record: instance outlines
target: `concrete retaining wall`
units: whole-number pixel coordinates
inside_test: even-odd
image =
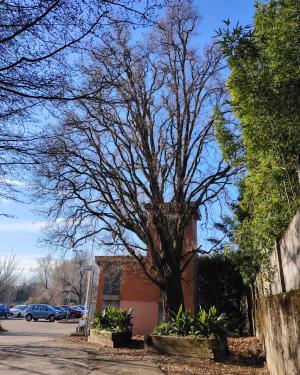
[[[268,366],[271,375],[300,375],[300,289],[263,298],[256,299],[256,325],[257,335],[264,347]]]
[[[271,268],[273,272],[271,281],[263,274],[258,275],[256,286],[256,296],[258,297],[255,302],[255,318],[256,334],[262,343],[266,352],[267,362],[271,375],[296,375],[300,374],[300,266],[300,209],[293,219],[282,238],[277,242],[270,259]]]
[[[257,281],[258,293],[260,297],[262,296],[275,295],[284,292],[300,288],[300,209],[294,217],[286,231],[280,240],[275,244],[273,252],[270,257],[270,264],[271,274],[258,274]]]

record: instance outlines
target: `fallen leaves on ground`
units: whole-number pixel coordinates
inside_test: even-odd
[[[135,337],[132,341],[130,347],[124,348],[118,348],[100,347],[96,344],[85,342],[83,338],[75,337],[70,337],[59,340],[70,343],[75,346],[89,348],[95,350],[102,358],[104,357],[132,360],[150,360],[158,364],[158,365],[166,375],[259,375],[270,375],[264,362],[264,354],[261,346],[259,342],[255,337],[235,338],[228,339],[230,355],[221,362],[217,362],[208,359],[206,360],[175,355],[164,355],[146,352],[143,347],[143,341],[142,337]],[[95,361],[94,365],[97,366],[97,360],[95,356]]]

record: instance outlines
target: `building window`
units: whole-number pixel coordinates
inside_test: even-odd
[[[119,295],[120,293],[120,286],[121,272],[120,265],[116,263],[110,263],[106,265],[105,270],[105,275],[104,284],[103,295]]]
[[[110,306],[118,308],[120,307],[120,301],[118,300],[103,300],[102,303],[102,310],[106,308],[108,306]]]

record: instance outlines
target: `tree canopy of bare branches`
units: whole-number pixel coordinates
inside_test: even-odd
[[[0,301],[8,303],[13,299],[15,290],[16,283],[22,271],[18,260],[14,254],[4,256],[0,254]]]
[[[71,101],[79,95],[89,96],[87,92],[79,94],[76,84],[78,78],[76,74],[75,61],[86,56],[87,51],[97,37],[108,30],[110,23],[116,20],[121,23],[129,22],[138,24],[150,22],[152,16],[158,2],[154,0],[148,1],[145,6],[141,6],[138,1],[130,0],[5,0],[0,2],[0,195],[7,199],[14,197],[14,186],[9,183],[12,173],[18,165],[24,166],[36,162],[35,153],[32,143],[36,136],[35,126],[28,124],[39,107],[38,117],[42,116],[44,106],[48,106],[52,110],[58,106],[61,101]],[[24,173],[18,169],[19,176]]]
[[[62,258],[61,259],[53,257],[51,254],[37,259],[37,267],[32,270],[34,275],[33,279],[35,283],[34,291],[30,297],[29,302],[34,303],[42,303],[59,304],[72,303],[81,304],[85,302],[85,298],[87,286],[87,275],[83,268],[91,264],[91,254],[87,251],[76,252],[71,259]],[[93,299],[94,297],[96,284],[94,281],[93,286]]]
[[[96,234],[106,246],[125,250],[136,259],[146,274],[164,293],[167,308],[176,312],[180,304],[184,304],[181,282],[181,274],[193,252],[187,254],[183,252],[183,242],[186,226],[199,209],[203,213],[207,207],[220,198],[231,178],[236,172],[222,157],[215,139],[215,127],[214,110],[223,108],[226,102],[226,90],[221,73],[224,67],[218,46],[213,43],[200,54],[194,46],[193,38],[197,31],[198,17],[189,1],[172,1],[167,10],[166,15],[147,37],[141,40],[131,37],[129,28],[116,23],[115,32],[102,38],[102,47],[92,52],[93,63],[84,67],[83,72],[89,83],[85,90],[99,89],[93,100],[78,100],[78,109],[67,114],[64,122],[47,137],[43,145],[41,167],[38,171],[39,185],[39,194],[45,195],[50,203],[49,215],[54,219],[62,218],[56,228],[64,244],[77,244]]]

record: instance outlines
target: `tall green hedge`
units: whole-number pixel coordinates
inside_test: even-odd
[[[296,170],[296,159],[300,149],[300,0],[271,0],[257,3],[253,29],[237,25],[233,30],[227,21],[227,27],[219,32],[223,49],[227,57],[231,73],[228,81],[231,97],[231,104],[235,114],[239,120],[244,150],[244,159],[247,172],[242,184],[240,208],[246,214],[235,227],[235,242],[241,251],[249,257],[254,257],[263,265],[274,246],[275,240],[282,235],[299,206],[300,194]]]

